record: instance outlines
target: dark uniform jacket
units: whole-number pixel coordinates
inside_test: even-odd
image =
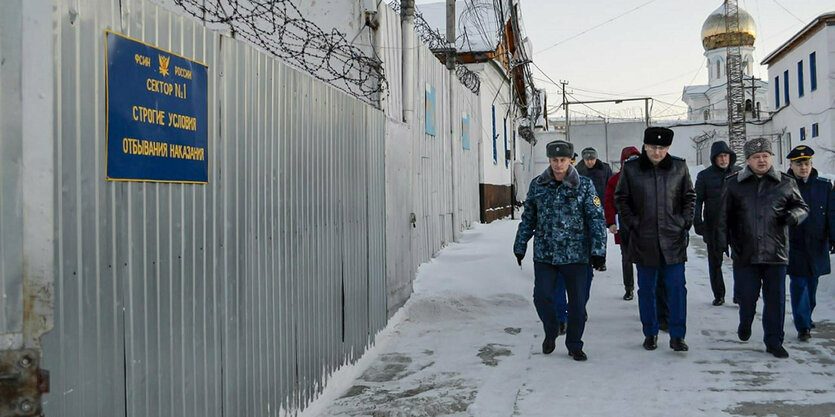
[[[627,249],[629,261],[636,264],[648,266],[660,266],[662,253],[665,263],[669,265],[686,262],[686,249],[689,243],[688,231],[692,223],[695,204],[695,192],[685,160],[668,154],[657,166],[653,165],[644,151],[638,159],[625,162],[621,171],[621,176],[615,192],[615,204],[621,223],[626,224],[630,234]]]
[[[788,274],[800,277],[816,277],[829,274],[831,270],[829,250],[835,243],[835,193],[829,180],[818,177],[817,171],[813,170],[807,182],[797,179],[797,184],[802,197],[809,207],[808,216],[804,222],[799,225],[790,228],[790,244]],[[792,175],[791,169],[788,174]]]
[[[711,148],[711,166],[698,173],[695,184],[696,196],[694,223],[695,233],[702,235],[705,242],[712,247],[717,247],[717,238],[715,234],[717,220],[719,216],[721,193],[724,181],[727,176],[743,169],[735,165],[737,157],[724,141],[714,142]],[[730,163],[728,167],[723,169],[716,165],[716,157],[721,153],[726,153],[730,155]]]
[[[584,161],[580,161],[575,167],[580,175],[590,178],[594,184],[594,188],[601,201],[604,201],[607,182],[613,174],[610,166],[599,159],[597,159],[595,164],[591,169],[587,168]]]
[[[757,177],[748,166],[741,171],[731,175],[726,180],[722,195],[720,214],[717,225],[717,242],[723,251],[730,245],[731,255],[735,264],[788,264],[789,240],[789,226],[802,222],[807,216],[808,206],[801,197],[795,179],[787,174],[778,172],[773,168],[761,178]]]
[[[569,167],[569,172],[559,185],[554,178],[550,167],[531,182],[524,206],[524,210],[514,244],[514,254],[525,255],[529,239],[534,236],[534,261],[556,265],[579,263],[589,263],[591,255],[606,257],[606,229],[600,200],[596,195],[590,179],[580,176],[573,167]]]

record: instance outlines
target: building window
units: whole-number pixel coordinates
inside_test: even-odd
[[[816,68],[816,53],[812,52],[809,57],[810,73],[810,91],[814,91],[817,89]]]
[[[710,112],[709,110],[705,110],[704,113],[704,120],[706,121],[710,119]]]
[[[781,105],[780,100],[780,91],[779,76],[776,76],[774,80],[775,102],[775,109],[779,109]]]
[[[745,112],[752,112],[753,110],[753,105],[751,99],[746,99],[745,104],[745,108],[744,106]]]
[[[802,141],[806,140],[806,132],[805,127],[801,127],[800,130],[800,141]]]
[[[507,124],[507,118],[504,118],[504,124],[503,128],[504,138],[505,163],[506,169],[509,165],[508,145]]]
[[[789,88],[790,88],[789,79],[789,72],[790,71],[786,70],[783,75],[784,89],[784,95],[785,105],[789,105],[790,101]]]
[[[798,94],[799,98],[804,96],[804,91],[803,68],[803,63],[804,62],[800,61],[797,64],[797,68],[798,90]]]
[[[493,161],[494,165],[497,164],[497,140],[498,138],[496,124],[496,113],[495,104],[492,107],[492,135],[493,139],[492,141]]]
[[[717,59],[716,64],[716,77],[717,79],[721,77],[720,61],[721,60]]]
[[[814,138],[819,136],[819,125],[818,123],[814,123],[812,124],[811,137]]]

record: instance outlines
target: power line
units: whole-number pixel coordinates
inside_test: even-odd
[[[622,17],[646,6],[658,0],[650,0],[636,7],[618,15],[610,19],[592,27],[574,35],[570,37],[560,41],[550,46],[538,51],[534,53],[535,55],[543,52],[553,48],[561,44],[574,39],[587,33],[591,31],[614,21]]]
[[[805,24],[807,22],[805,22],[794,14],[788,9],[784,6],[777,0],[773,0],[775,4],[776,4],[780,7],[790,15],[800,22],[801,24]]]

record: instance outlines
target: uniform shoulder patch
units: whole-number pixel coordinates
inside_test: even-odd
[[[827,183],[831,183],[831,181],[827,178],[819,177],[814,178],[819,181]]]
[[[593,202],[596,207],[600,207],[601,205],[601,203],[599,197],[595,195],[593,198]]]

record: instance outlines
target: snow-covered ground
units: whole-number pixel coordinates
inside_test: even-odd
[[[618,248],[610,237],[606,272],[595,272],[584,339],[588,362],[574,362],[567,354],[562,335],[557,341],[557,349],[551,356],[540,353],[543,331],[532,304],[533,267],[530,255],[519,269],[512,254],[512,241],[519,221],[501,221],[466,231],[460,243],[449,246],[419,270],[414,295],[392,319],[387,328],[378,335],[377,344],[355,364],[341,369],[331,378],[319,399],[303,412],[303,416],[716,416],[728,415],[821,417],[835,415],[835,288],[829,281],[834,277],[822,278],[813,336],[810,342],[798,342],[787,303],[785,346],[792,357],[781,361],[764,352],[759,314],[751,341],[741,343],[736,336],[738,318],[736,305],[712,306],[704,246],[699,237],[692,236],[686,268],[688,295],[688,325],[686,338],[691,351],[679,354],[668,348],[668,334],[660,333],[658,351],[644,351],[636,300],[624,301]],[[732,284],[729,259],[726,263],[725,280],[730,295]]]

